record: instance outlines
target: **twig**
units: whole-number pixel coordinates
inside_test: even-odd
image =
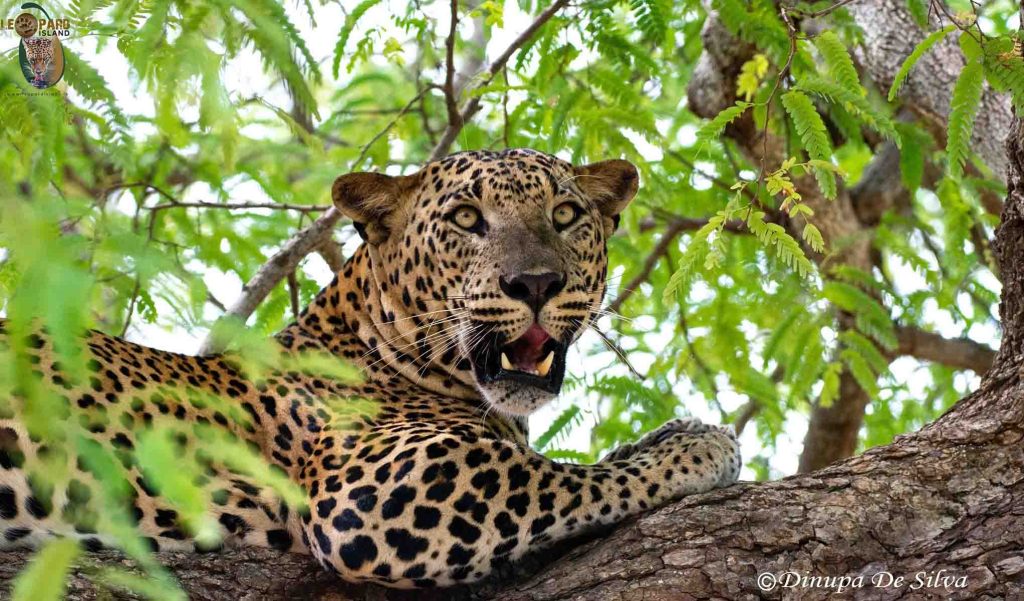
[[[368,155],[370,149],[378,140],[389,132],[412,108],[429,90],[438,88],[436,85],[430,84],[421,89],[395,116],[383,129],[378,132],[365,144],[361,148],[360,154],[353,162],[350,168],[352,170],[357,170]]]
[[[608,306],[608,310],[614,313],[618,313],[622,306],[641,285],[646,282],[660,258],[669,251],[670,247],[680,234],[687,229],[686,224],[680,220],[670,223],[655,246],[647,256],[639,272],[626,285],[619,296]]]
[[[450,0],[450,27],[446,42],[446,69],[445,82],[443,88],[448,117],[449,126],[456,124],[461,127],[462,114],[460,113],[454,87],[455,70],[454,61],[454,51],[458,20],[458,0]]]
[[[758,403],[752,399],[742,406],[736,418],[732,423],[737,436],[741,435],[749,421],[760,411],[760,407]]]
[[[680,310],[679,323],[682,337],[697,367],[706,379],[710,388],[713,393],[713,398],[717,403],[718,392],[719,392],[712,373],[692,342],[690,336],[684,310]]]
[[[478,90],[488,85],[516,51],[524,44],[546,23],[558,12],[569,4],[569,0],[557,0],[537,17],[489,66],[482,80],[474,89]],[[437,160],[448,154],[451,146],[460,133],[465,124],[480,110],[481,102],[481,95],[473,95],[465,104],[460,113],[460,119],[455,122],[450,121],[437,144],[431,153],[428,160],[433,161]]]
[[[766,159],[768,152],[768,131],[771,118],[771,109],[773,100],[779,89],[783,80],[788,76],[797,50],[797,32],[788,14],[785,6],[780,6],[780,15],[787,26],[790,46],[786,62],[780,72],[766,101],[765,114],[765,122],[762,134],[762,150],[760,160],[760,168],[757,183],[757,191],[755,195],[755,203],[760,204],[756,199],[760,198],[760,194],[766,175]]]
[[[342,269],[344,265],[345,259],[343,254],[341,245],[333,239],[327,239],[317,250],[318,254],[320,255],[335,274],[339,273]]]
[[[665,153],[690,169],[692,172],[709,181],[719,188],[727,191],[734,192],[733,185],[728,182],[708,173],[696,166],[696,164],[674,149],[668,149]],[[752,200],[756,200],[755,195],[744,186],[742,193]]]
[[[290,299],[293,316],[298,319],[301,309],[299,303],[299,285],[296,273],[294,269],[287,274],[287,280]]]
[[[332,207],[324,205],[298,205],[283,203],[276,203],[270,202],[220,203],[205,201],[175,201],[155,205],[147,209],[151,211],[158,211],[175,208],[199,208],[233,210],[268,209],[281,210],[290,210],[305,213],[313,213],[325,211]]]
[[[119,337],[124,338],[129,330],[140,291],[141,285],[140,277],[136,276],[134,280],[134,283],[124,322]]]
[[[223,312],[227,311],[226,307],[211,291],[207,290],[206,298],[207,302],[208,302],[218,309]]]
[[[856,0],[840,0],[840,1],[830,6],[820,10],[814,11],[806,11],[796,8],[790,8],[789,11],[796,15],[807,18],[815,18],[827,15],[842,7],[855,1]]]

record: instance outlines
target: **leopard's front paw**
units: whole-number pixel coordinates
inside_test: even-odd
[[[691,417],[670,420],[656,429],[649,432],[635,442],[620,446],[601,459],[601,462],[610,462],[628,459],[632,458],[663,443],[670,437],[676,434],[682,434],[699,435],[717,427],[704,424],[697,418]]]
[[[616,448],[610,453],[601,459],[601,463],[630,459],[663,442],[674,434],[702,434],[714,427],[702,423],[696,418],[682,418],[675,420],[671,420],[648,432],[635,442],[629,443]]]
[[[737,480],[741,466],[740,448],[732,426],[718,426],[701,424],[698,432],[683,431],[668,433],[654,446],[644,452],[645,458],[653,468],[661,470],[663,481],[668,484],[674,498],[707,491],[719,487],[729,486]]]

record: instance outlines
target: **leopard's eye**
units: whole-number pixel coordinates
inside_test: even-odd
[[[560,230],[567,227],[576,221],[580,213],[580,208],[575,204],[568,201],[557,206],[552,213],[552,218],[556,228]]]
[[[468,205],[464,205],[455,209],[450,215],[450,219],[457,225],[465,230],[475,232],[481,229],[483,223],[483,218],[479,210],[472,206]]]

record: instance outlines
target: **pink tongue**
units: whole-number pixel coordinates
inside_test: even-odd
[[[539,347],[543,345],[550,337],[544,329],[538,324],[534,323],[520,339],[522,341],[532,346]]]
[[[520,338],[515,341],[511,359],[518,369],[523,370],[533,370],[539,360],[543,345],[550,337],[542,327],[535,323]]]

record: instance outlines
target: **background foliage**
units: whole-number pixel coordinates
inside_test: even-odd
[[[1002,195],[1001,183],[969,151],[982,86],[1011,92],[1018,107],[1024,100],[1024,67],[1010,21],[1012,2],[952,3],[936,28],[935,6],[911,0],[911,9],[934,34],[909,57],[890,91],[864,84],[854,61],[861,34],[840,5],[799,3],[782,13],[769,1],[715,0],[723,24],[759,50],[738,76],[737,103],[708,122],[689,112],[686,94],[707,14],[700,2],[594,0],[568,5],[534,33],[490,79],[478,74],[548,3],[493,0],[457,5],[459,24],[451,41],[455,73],[446,72],[451,8],[447,2],[321,2],[119,0],[48,5],[49,12],[73,19],[64,82],[38,94],[22,79],[12,36],[0,65],[0,306],[10,321],[11,345],[0,365],[0,399],[18,394],[27,401],[14,407],[32,427],[104,469],[110,455],[84,444],[77,421],[60,419],[76,410],[34,384],[22,345],[31,328],[44,324],[54,335],[61,362],[73,376],[86,359],[75,340],[88,327],[141,340],[168,330],[181,350],[193,351],[241,287],[292,234],[327,209],[332,179],[352,170],[412,171],[429,156],[450,123],[449,80],[460,104],[478,101],[479,109],[459,131],[452,149],[532,147],[579,163],[622,156],[639,165],[644,185],[611,245],[609,315],[600,321],[604,336],[584,338],[577,351],[589,369],[574,369],[566,395],[532,424],[537,447],[552,457],[586,462],[683,412],[743,424],[747,467],[760,479],[793,469],[793,444],[812,404],[836,401],[841,373],[851,373],[872,400],[861,436],[862,446],[881,444],[936,417],[970,386],[973,379],[955,366],[899,358],[898,326],[997,343],[998,279],[987,242],[999,217],[985,207],[985,194]],[[902,183],[911,192],[909,204],[886,213],[876,228],[871,272],[831,263],[844,241],[827,245],[793,180],[809,172],[826,197],[855,185],[885,141],[898,144]],[[943,36],[959,36],[967,62],[952,99],[949,131],[940,139],[898,111],[900,82],[915,75],[913,62]],[[349,224],[340,223],[333,244],[311,255],[257,307],[237,348],[249,348],[287,323],[330,277],[328,265],[352,251],[356,238]],[[721,133],[746,114],[785,140],[792,159],[780,166],[751,163]],[[117,516],[100,524],[154,575],[162,573]],[[176,452],[157,428],[136,453],[156,473]],[[96,577],[159,597],[174,589],[164,578],[145,583],[120,572],[97,571]],[[202,500],[187,481],[166,483],[202,535]],[[27,571],[15,597],[41,599],[60,595],[34,568]],[[51,576],[76,558],[75,545],[53,543],[38,558]],[[820,20],[818,35],[795,34],[792,19]],[[798,218],[807,222],[795,237],[781,223]],[[854,327],[839,327],[842,313],[853,316]],[[108,495],[117,499],[117,478],[111,475]],[[17,5],[7,2],[0,14],[16,14]]]

